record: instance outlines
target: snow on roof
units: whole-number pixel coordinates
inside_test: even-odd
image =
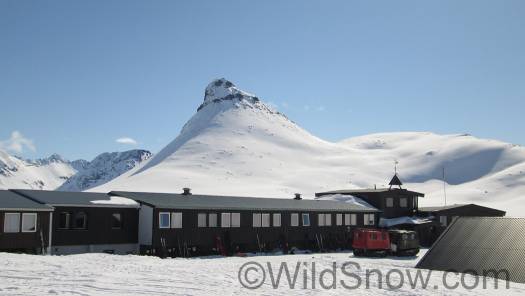
[[[128,198],[117,196],[111,196],[109,200],[108,199],[102,200],[95,200],[89,201],[94,204],[107,205],[113,205],[132,206],[139,206],[139,203],[134,200]]]
[[[380,227],[389,227],[397,225],[406,224],[412,224],[416,225],[428,223],[432,222],[432,220],[428,218],[414,217],[402,216],[404,217],[390,218],[391,219],[382,218],[380,219],[379,224]]]
[[[378,209],[366,202],[360,198],[351,195],[345,194],[333,194],[329,195],[324,195],[315,199],[320,200],[331,200],[349,203],[354,205],[363,207],[375,210],[377,210]]]

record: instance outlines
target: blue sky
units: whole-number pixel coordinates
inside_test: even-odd
[[[182,126],[194,113],[202,100],[205,86],[214,78],[225,77],[243,89],[256,94],[264,101],[273,103],[293,120],[317,136],[332,141],[375,132],[416,131],[431,131],[439,133],[470,133],[478,137],[498,139],[518,144],[525,144],[523,112],[525,104],[525,1],[202,1],[34,1],[0,0],[0,147],[25,157],[41,157],[56,152],[70,159],[83,158],[90,159],[102,152],[144,148],[156,152],[177,136]],[[117,143],[117,138],[133,138],[137,143]]]

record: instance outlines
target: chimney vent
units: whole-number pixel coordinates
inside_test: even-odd
[[[302,198],[301,199],[301,194],[299,193],[295,193],[294,201],[295,200],[301,200]]]
[[[191,194],[191,189],[189,188],[183,188],[183,195],[191,195],[192,193]]]

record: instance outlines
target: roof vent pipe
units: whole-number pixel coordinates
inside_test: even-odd
[[[191,189],[189,188],[183,188],[183,195],[191,195],[192,193],[191,194]]]
[[[299,193],[295,193],[294,201],[295,200],[301,200],[302,198],[301,199],[301,194]]]

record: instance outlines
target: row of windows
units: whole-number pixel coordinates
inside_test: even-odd
[[[37,213],[4,213],[4,233],[14,233],[23,232],[25,233],[36,232],[37,226]]]
[[[58,229],[69,229],[84,230],[88,228],[88,215],[84,212],[78,212],[74,213],[66,212],[61,212],[59,218],[59,224]],[[111,217],[111,229],[122,229],[122,215],[119,213],[113,213]]]
[[[281,227],[281,213],[252,213],[252,225],[254,228],[267,227]],[[159,228],[165,229],[172,228],[182,228],[182,212],[159,212]],[[197,225],[199,228],[208,227],[218,227],[218,213],[198,213],[197,218]],[[221,223],[221,228],[240,227],[240,213],[220,213]],[[353,226],[357,225],[357,214],[335,214],[335,222],[337,226]],[[332,226],[332,214],[324,213],[317,214],[318,220],[318,226]],[[292,213],[290,217],[290,225],[297,228],[300,224],[299,217],[299,213]],[[375,225],[375,214],[364,214],[364,225]],[[307,213],[301,213],[301,226],[310,226],[310,215]]]
[[[408,198],[404,197],[399,199],[400,207],[404,207],[404,208],[408,207]],[[386,207],[394,207],[394,198],[390,197],[387,197],[386,200]]]

